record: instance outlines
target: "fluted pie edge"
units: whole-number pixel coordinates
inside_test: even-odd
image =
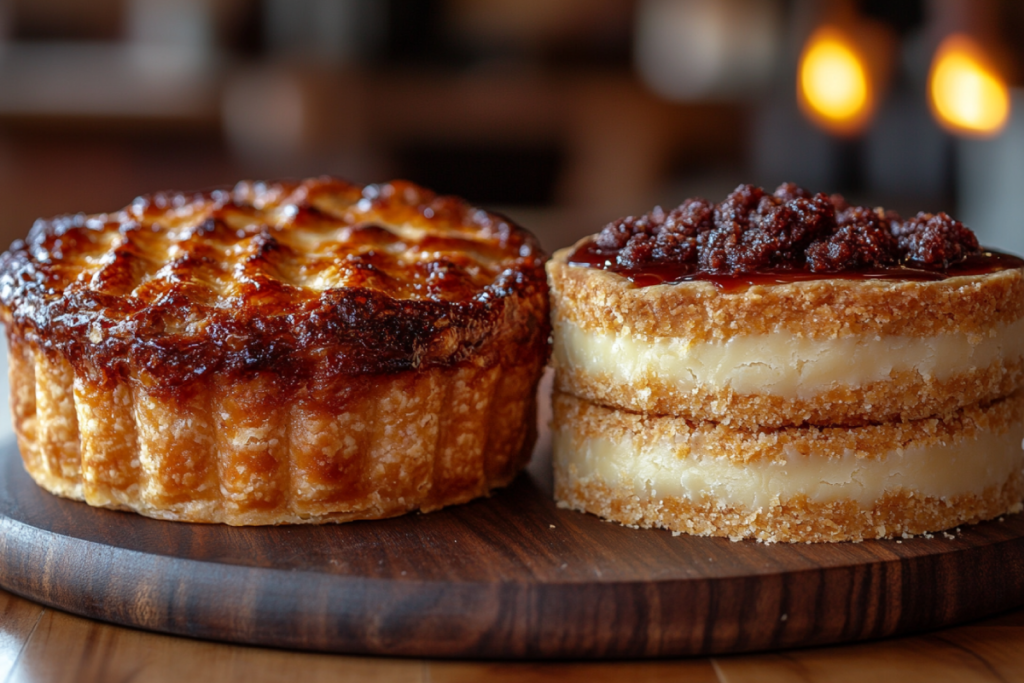
[[[26,340],[10,339],[10,373],[14,424],[26,470],[39,485],[52,493],[100,507],[128,510],[159,519],[241,525],[316,523],[385,518],[416,510],[428,511],[474,499],[510,482],[528,461],[536,434],[535,388],[546,357],[536,346],[513,366],[466,361],[452,366],[384,375],[358,376],[319,387],[314,380],[292,387],[274,372],[252,373],[247,379],[226,381],[215,374],[194,383],[187,392],[167,393],[130,380],[104,385],[77,375],[61,354],[47,353]]]

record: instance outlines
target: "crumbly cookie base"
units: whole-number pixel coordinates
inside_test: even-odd
[[[949,496],[926,495],[908,486],[885,491],[867,503],[843,497],[827,502],[812,500],[799,492],[770,498],[769,504],[752,507],[706,495],[697,500],[677,495],[659,495],[630,478],[615,484],[602,479],[599,466],[591,462],[586,472],[579,471],[573,459],[594,438],[625,447],[634,459],[665,444],[676,458],[698,457],[720,461],[738,471],[770,462],[783,463],[795,457],[825,461],[851,458],[880,461],[889,453],[928,447],[942,448],[989,433],[1002,434],[1021,429],[1024,418],[1024,395],[1018,394],[988,406],[971,406],[944,420],[933,418],[904,423],[896,422],[852,428],[834,427],[807,427],[753,432],[710,422],[691,423],[681,418],[646,416],[608,408],[556,391],[553,399],[555,444],[555,496],[559,504],[631,526],[666,528],[676,532],[773,542],[853,541],[935,532],[1019,510],[1024,493],[1024,452],[1020,455],[1006,480],[982,480],[975,490],[963,489]],[[637,494],[646,488],[646,497]]]
[[[556,389],[597,403],[630,411],[660,415],[674,415],[697,421],[714,421],[747,429],[776,428],[791,425],[852,426],[898,420],[905,421],[948,416],[963,407],[1009,395],[1024,385],[1024,362],[1018,359],[1000,362],[940,380],[922,376],[917,370],[894,372],[887,381],[874,382],[858,387],[834,387],[812,398],[786,398],[769,394],[740,395],[729,387],[717,389],[702,385],[691,392],[681,392],[672,384],[655,374],[645,375],[628,384],[616,381],[605,374],[594,374],[577,365],[559,363],[554,357]]]
[[[560,506],[591,513],[628,526],[648,528],[662,528],[691,535],[727,537],[732,540],[755,539],[765,542],[831,542],[894,538],[937,532],[1021,511],[1024,494],[1024,477],[1017,471],[1001,486],[991,487],[982,492],[947,499],[923,498],[905,491],[888,494],[871,508],[865,509],[850,501],[818,503],[798,499],[767,509],[752,510],[709,503],[697,504],[685,499],[669,498],[642,500],[630,490],[610,486],[599,479],[577,480],[572,472],[559,472],[556,468],[555,494]]]
[[[246,381],[219,381],[216,376],[196,382],[189,392],[163,395],[136,382],[102,386],[77,376],[63,356],[43,352],[30,343],[14,339],[10,347],[10,372],[15,429],[26,469],[39,485],[52,493],[100,507],[128,510],[159,519],[239,525],[298,524],[385,518],[416,510],[429,511],[474,499],[510,482],[529,460],[535,438],[535,389],[545,359],[539,349],[532,349],[514,366],[476,366],[472,359],[451,367],[375,376],[371,382],[351,386],[301,387],[282,400],[278,378],[272,373],[254,374]]]
[[[574,248],[557,251],[546,266],[551,290],[553,320],[569,319],[588,331],[617,333],[627,328],[635,338],[674,337],[694,342],[723,341],[738,335],[766,334],[781,330],[811,339],[830,339],[852,335],[913,336],[925,337],[950,332],[984,335],[999,325],[1012,323],[1024,317],[1024,268],[932,281],[824,279],[776,285],[754,286],[735,292],[723,292],[708,281],[637,287],[621,275],[601,269],[568,265],[568,259]]]
[[[654,445],[669,443],[678,457],[688,457],[698,451],[701,457],[727,460],[737,466],[755,463],[783,463],[794,453],[824,458],[841,458],[848,455],[860,459],[877,459],[891,451],[913,447],[944,446],[988,432],[1003,434],[1012,429],[1024,429],[1024,393],[1019,393],[993,404],[968,406],[943,419],[929,418],[906,422],[891,422],[853,427],[790,427],[772,430],[750,430],[713,422],[692,422],[684,418],[638,414],[601,405],[556,390],[553,396],[553,432],[571,435],[574,444],[597,438],[606,439],[613,443],[631,442],[636,449],[648,449]]]

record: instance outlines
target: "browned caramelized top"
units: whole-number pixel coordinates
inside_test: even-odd
[[[25,241],[16,241],[0,259],[0,306],[10,334],[24,335],[44,347],[58,349],[78,366],[106,375],[132,373],[174,387],[213,370],[271,370],[301,374],[391,372],[464,360],[490,342],[499,326],[518,325],[534,334],[546,324],[545,257],[532,236],[506,219],[402,181],[364,187],[322,177],[301,182],[241,182],[234,189],[199,193],[161,193],[140,198],[118,213],[68,216],[36,222]]]
[[[1013,267],[1024,265],[1019,259],[981,251],[974,233],[945,213],[920,213],[909,219],[883,209],[849,205],[841,195],[813,194],[789,182],[770,193],[751,185],[741,185],[717,205],[702,199],[690,199],[668,212],[658,208],[643,216],[622,218],[607,225],[596,237],[582,244],[570,258],[572,263],[622,272],[639,284],[695,279],[726,280],[756,275],[807,277],[867,275],[873,277],[921,278],[942,277],[962,267],[973,270],[985,270],[987,259],[1014,259]]]

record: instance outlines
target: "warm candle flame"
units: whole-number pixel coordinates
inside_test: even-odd
[[[859,132],[869,120],[873,101],[872,85],[864,60],[854,44],[845,34],[832,27],[822,27],[813,33],[805,47],[799,63],[798,97],[803,108],[814,121],[831,132],[847,135]]]
[[[1006,123],[1010,112],[1010,100],[1007,87],[997,71],[992,67],[983,50],[972,40],[962,35],[953,35],[946,38],[940,45],[933,59],[929,81],[930,99],[933,111],[941,124],[951,132],[980,136],[989,136],[998,133]]]

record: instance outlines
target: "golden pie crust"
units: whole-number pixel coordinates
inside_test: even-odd
[[[299,182],[241,183],[233,189],[194,194],[165,193],[144,197],[118,213],[40,221],[0,259],[0,313],[8,330],[14,422],[26,468],[40,486],[60,495],[164,519],[239,525],[328,522],[378,518],[464,502],[508,483],[529,459],[535,434],[535,388],[548,354],[548,304],[542,253],[533,237],[506,219],[402,181],[361,187],[327,177]]]

